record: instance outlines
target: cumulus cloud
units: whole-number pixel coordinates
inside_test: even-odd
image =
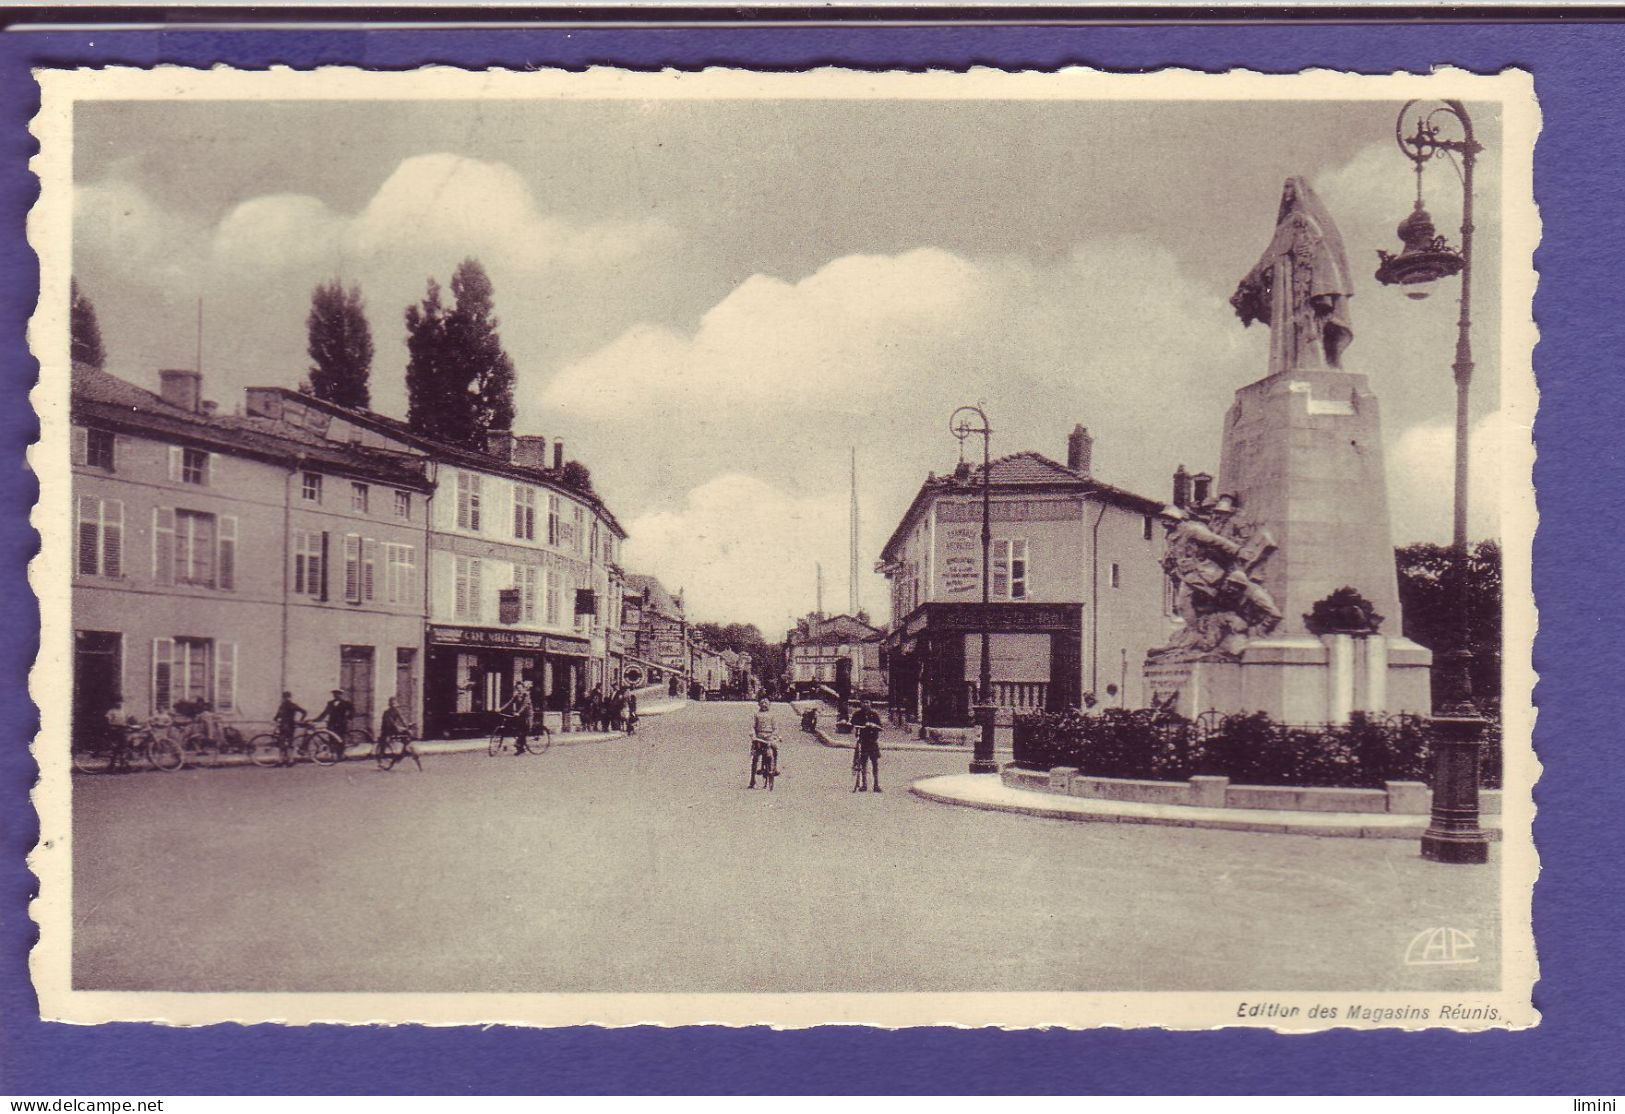
[[[1396,438],[1389,452],[1387,466],[1395,544],[1421,541],[1445,543],[1451,539],[1454,501],[1454,424],[1447,422],[1430,422],[1411,427]],[[1468,529],[1470,540],[1500,537],[1504,500],[1511,497],[1513,484],[1531,484],[1529,472],[1533,457],[1530,428],[1518,425],[1501,411],[1486,415],[1473,425],[1469,440],[1469,486]]]
[[[75,247],[84,259],[92,260],[108,273],[119,278],[172,287],[179,284],[192,291],[200,281],[193,264],[200,254],[206,232],[200,225],[166,209],[133,184],[117,179],[78,186],[74,192]]]
[[[678,506],[648,512],[631,520],[624,558],[629,567],[654,572],[673,590],[684,589],[690,616],[755,623],[770,639],[781,635],[789,620],[812,609],[816,598],[816,565],[822,563],[826,611],[845,611],[848,600],[847,498],[844,492],[798,495],[752,476],[727,472],[693,488]],[[862,603],[872,613],[886,613],[881,588],[864,572]],[[877,521],[860,540],[866,570],[886,534]]]

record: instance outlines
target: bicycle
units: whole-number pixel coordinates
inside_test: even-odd
[[[273,731],[254,736],[249,745],[250,760],[257,766],[265,768],[294,764],[298,758],[309,757],[315,764],[326,767],[336,764],[344,744],[332,731],[319,726],[300,724],[292,737],[286,739]]]
[[[182,768],[185,764],[184,752],[180,741],[176,736],[170,719],[166,716],[155,716],[131,732],[128,738],[128,746],[131,753],[143,755],[152,767],[164,772],[173,772]]]
[[[421,772],[422,766],[418,753],[412,746],[412,734],[403,732],[380,736],[372,748],[372,755],[379,769],[386,771],[392,770],[394,766],[410,756]]]
[[[493,757],[515,749],[518,735],[516,727],[517,717],[499,713],[488,740],[488,755]],[[553,733],[543,724],[535,724],[527,736],[526,753],[541,754],[551,747]]]
[[[758,775],[763,778],[765,788],[770,791],[774,789],[774,783],[780,772],[777,765],[777,746],[769,740],[753,736],[751,752],[751,779],[749,788],[754,788]]]
[[[224,725],[220,727],[218,738],[211,736],[203,725],[194,723],[183,734],[180,740],[182,765],[213,768],[218,766],[224,756],[231,754],[241,754],[252,757],[251,745],[236,728]]]
[[[95,774],[113,771],[128,772],[134,770],[133,759],[135,752],[131,745],[132,732],[128,735],[123,728],[118,728],[111,734],[99,734],[91,738],[75,740],[71,747],[71,758],[74,769],[82,774]]]

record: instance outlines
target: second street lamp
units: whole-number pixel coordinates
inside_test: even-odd
[[[978,406],[960,406],[950,418],[950,430],[960,442],[963,460],[963,443],[968,436],[981,434],[984,444],[984,460],[982,472],[982,529],[981,534],[982,568],[981,574],[982,594],[979,676],[976,704],[973,711],[980,729],[969,768],[971,773],[998,773],[998,768],[994,755],[995,712],[992,700],[990,649],[990,552],[991,540],[990,517],[990,440],[992,431],[985,412]],[[980,422],[979,426],[972,424],[972,416]]]
[[[1434,281],[1459,273],[1461,281],[1456,352],[1452,367],[1456,389],[1455,464],[1451,572],[1452,614],[1440,678],[1439,714],[1434,717],[1435,756],[1432,817],[1421,843],[1422,856],[1439,862],[1477,864],[1488,861],[1488,838],[1479,827],[1478,795],[1481,737],[1485,724],[1473,700],[1468,622],[1469,600],[1467,521],[1469,433],[1468,402],[1473,366],[1470,339],[1474,167],[1482,146],[1476,141],[1470,117],[1461,101],[1445,99],[1441,106],[1416,116],[1414,133],[1406,135],[1406,117],[1417,101],[1406,102],[1398,114],[1395,136],[1399,148],[1414,165],[1418,191],[1412,213],[1398,226],[1403,248],[1397,255],[1379,251],[1378,281],[1401,287],[1411,298],[1423,298]],[[1422,177],[1425,164],[1436,157],[1460,157],[1463,192],[1461,251],[1456,253],[1435,230],[1422,201]]]

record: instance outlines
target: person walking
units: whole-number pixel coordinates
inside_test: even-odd
[[[615,689],[608,703],[608,715],[605,729],[611,731],[622,732],[625,715],[626,699],[626,689],[622,686]]]
[[[856,738],[854,753],[854,769],[858,776],[853,791],[860,791],[864,780],[865,764],[872,770],[870,789],[876,793],[882,792],[878,770],[880,752],[879,741],[882,724],[881,718],[871,705],[868,699],[862,699],[856,712],[852,715],[851,722]]]
[[[638,718],[637,705],[637,694],[629,689],[626,694],[625,711],[625,731],[628,736],[635,733]]]

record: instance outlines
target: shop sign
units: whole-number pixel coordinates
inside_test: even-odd
[[[549,640],[544,635],[535,632],[431,625],[429,629],[429,641],[435,644],[514,649],[543,650]]]

